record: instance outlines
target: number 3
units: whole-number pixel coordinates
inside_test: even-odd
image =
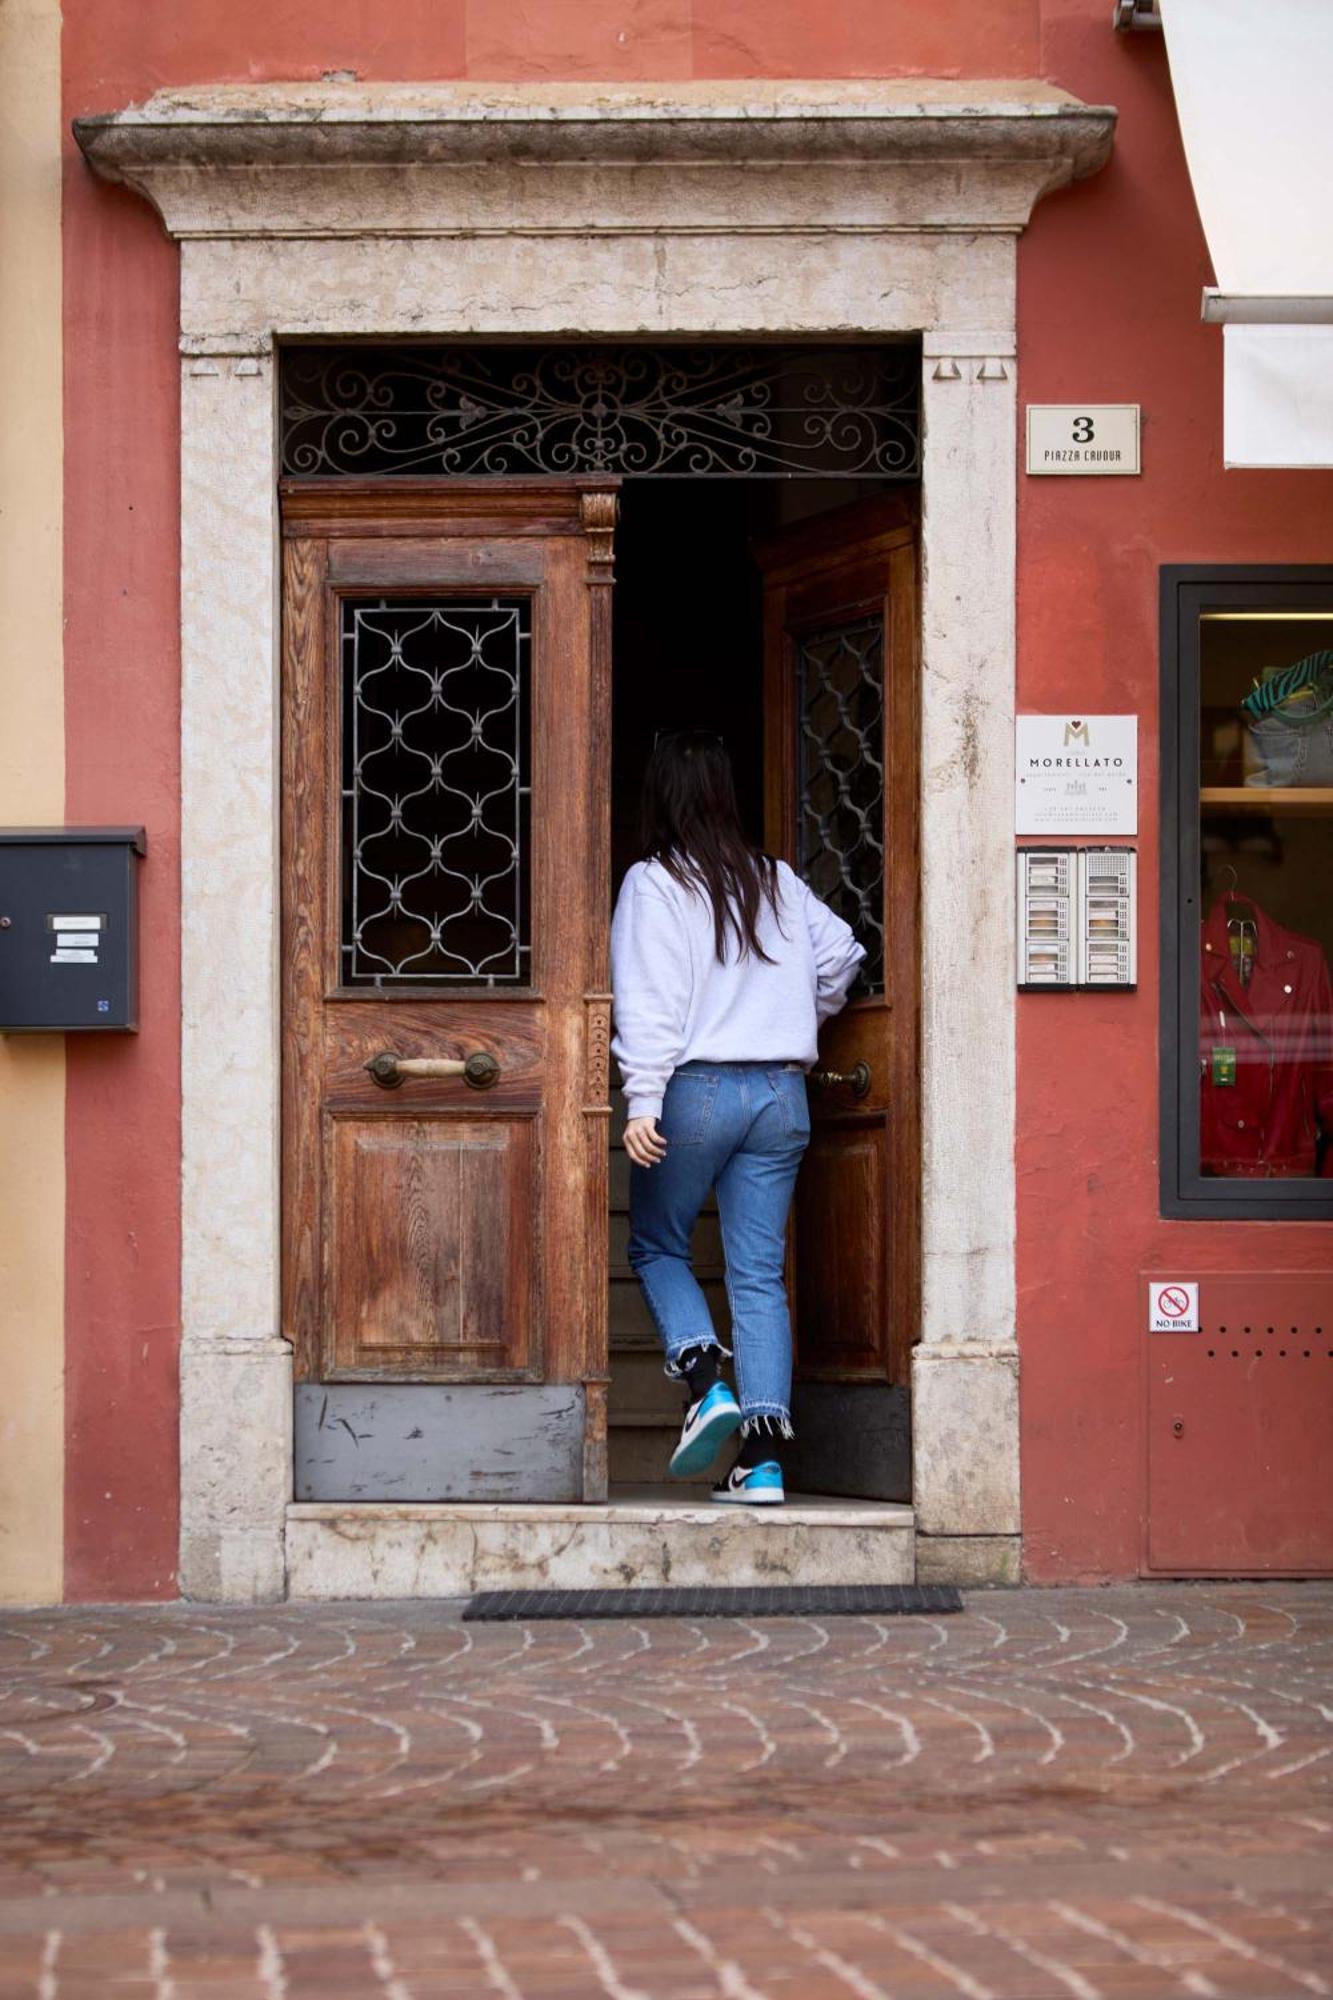
[[[1073,422],[1072,440],[1080,445],[1093,441],[1094,437],[1094,420],[1088,416],[1077,416]]]

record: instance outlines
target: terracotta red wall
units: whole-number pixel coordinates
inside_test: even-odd
[[[1156,563],[1188,557],[1301,560],[1328,554],[1333,482],[1317,476],[1221,474],[1221,338],[1196,322],[1205,257],[1182,164],[1160,39],[1112,35],[1104,0],[740,0],[226,0],[184,0],[156,9],[135,0],[65,0],[65,117],[120,107],[164,86],[207,81],[310,78],[341,69],[368,79],[807,75],[1042,75],[1123,112],[1115,159],[1097,181],[1044,202],[1020,251],[1021,398],[1142,401],[1146,476],[1136,482],[1020,482],[1020,706],[1138,709],[1143,719],[1142,975],[1136,996],[1020,999],[1020,1258],[1025,1500],[1030,1570],[1039,1577],[1132,1573],[1138,1556],[1140,1268],[1185,1257],[1192,1269],[1237,1261],[1231,1230],[1156,1221],[1155,852]],[[142,1031],[137,1039],[70,1040],[67,1116],[67,1593],[73,1598],[162,1596],[174,1592],[179,1254],[177,436],[176,253],[143,203],[94,182],[70,144],[65,209],[68,818],[147,823]],[[1251,1230],[1242,1254],[1293,1266],[1316,1261],[1322,1240],[1312,1227]]]
[[[1198,319],[1201,287],[1213,281],[1190,193],[1160,36],[1114,36],[1100,7],[1046,0],[1045,73],[1087,101],[1115,103],[1121,113],[1113,160],[1098,178],[1042,202],[1020,247],[1019,320],[1020,402],[1131,401],[1143,405],[1143,476],[1135,480],[1023,479],[1019,483],[1018,707],[1140,714],[1139,985],[1134,995],[1019,995],[1019,1316],[1026,1570],[1036,1581],[1124,1576],[1138,1569],[1143,1495],[1142,1364],[1146,1317],[1141,1271],[1330,1269],[1333,1235],[1328,1225],[1165,1222],[1158,1218],[1157,1062],[1158,958],[1158,564],[1169,562],[1328,562],[1333,542],[1333,474],[1222,471],[1222,338]]]

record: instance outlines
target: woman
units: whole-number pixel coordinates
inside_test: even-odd
[[[790,868],[753,846],[741,826],[730,759],[720,736],[684,729],[658,736],[645,776],[642,802],[644,858],[628,870],[611,928],[616,1053],[628,1102],[625,1146],[631,1162],[629,1255],[665,1348],[667,1374],[688,1385],[687,1412],[670,1471],[684,1477],[707,1469],[728,1437],[742,1431],[736,1465],[712,1493],[715,1500],[752,1506],[783,1503],[779,1439],[790,1439],[791,1331],[783,1273],[785,1232],[796,1176],[810,1133],[804,1071],[815,1061],[818,1024],[840,1009],[864,952],[845,923],[815,897]],[[721,1377],[722,1349],[690,1261],[690,1237],[701,1205],[716,1186],[740,1401]]]

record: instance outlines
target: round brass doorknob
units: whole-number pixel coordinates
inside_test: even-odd
[[[474,1051],[464,1059],[402,1058],[391,1051],[381,1051],[363,1065],[378,1085],[386,1089],[399,1088],[408,1078],[461,1077],[473,1089],[489,1089],[498,1081],[501,1071],[497,1059],[487,1051]]]
[[[872,1073],[869,1065],[864,1061],[858,1061],[848,1073],[829,1070],[815,1070],[811,1072],[811,1080],[818,1085],[825,1087],[845,1086],[849,1088],[856,1099],[863,1099],[869,1092],[872,1080]]]

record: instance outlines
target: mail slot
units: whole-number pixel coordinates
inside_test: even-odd
[[[0,1033],[138,1029],[137,866],[146,849],[143,827],[0,828]]]

